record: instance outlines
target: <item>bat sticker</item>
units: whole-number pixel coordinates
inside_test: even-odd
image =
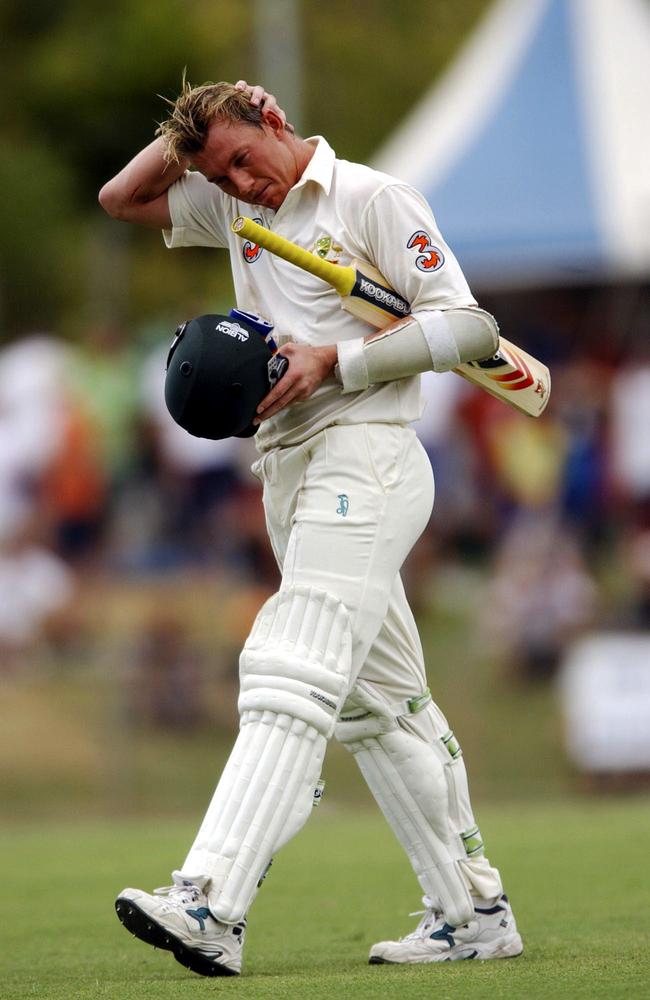
[[[519,351],[511,346],[506,349],[502,343],[498,352],[491,358],[468,363],[473,367],[482,370],[488,380],[499,383],[501,391],[514,391],[526,389],[534,385],[534,391],[544,402],[548,390],[543,380],[535,376]],[[508,367],[512,368],[504,373],[503,369]]]
[[[248,240],[243,243],[242,254],[246,263],[251,264],[258,260],[264,249],[259,245]],[[253,220],[259,225],[263,225],[263,221],[260,217]]]
[[[424,230],[418,230],[411,235],[406,245],[408,249],[416,248],[419,252],[415,262],[418,269],[424,272],[431,272],[439,270],[445,264],[445,257],[441,250],[437,247],[431,244],[429,235]]]

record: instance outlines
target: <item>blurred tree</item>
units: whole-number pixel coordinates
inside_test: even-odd
[[[347,0],[331,0],[327,3],[305,4],[306,81],[306,119],[310,129],[326,135],[342,158],[366,161],[429,87],[455,54],[460,44],[474,26],[479,15],[489,7],[491,0],[437,0],[433,3],[423,3],[419,0],[357,0],[353,5]]]
[[[153,235],[132,233],[114,223],[106,224],[95,199],[98,188],[153,136],[156,124],[165,114],[164,99],[176,96],[185,66],[190,80],[257,78],[253,0],[116,0],[111,5],[90,0],[61,0],[56,6],[44,0],[3,0],[0,11],[4,96],[3,107],[5,143],[0,158],[4,224],[0,233],[0,339],[43,325],[77,336],[97,309],[112,314],[103,318],[138,325],[154,316],[168,325],[191,313],[226,304],[232,295],[227,260],[201,250],[168,255]],[[408,0],[360,0],[354,5],[338,0],[315,4],[303,1],[304,76],[302,100],[306,133],[325,133],[342,157],[366,160],[449,59],[490,0],[438,0],[434,5]]]
[[[69,302],[76,300],[83,294],[79,282],[80,269],[77,236],[79,215],[75,193],[75,175],[69,164],[56,156],[40,137],[26,138],[0,146],[0,181],[2,226],[0,230],[0,321],[4,330],[11,334],[27,329],[48,329]]]

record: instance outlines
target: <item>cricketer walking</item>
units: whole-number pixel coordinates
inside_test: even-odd
[[[370,963],[431,963],[459,959],[492,959],[518,955],[523,947],[499,872],[488,860],[472,809],[461,747],[429,692],[421,642],[400,578],[400,567],[430,518],[434,494],[433,470],[410,424],[421,415],[419,372],[442,371],[492,355],[498,347],[498,325],[476,302],[422,195],[402,182],[361,165],[338,159],[324,137],[301,138],[293,132],[272,95],[241,82],[193,87],[186,83],[157,137],[101,189],[99,202],[115,218],[162,229],[168,248],[197,245],[229,250],[238,309],[266,318],[289,368],[259,403],[253,424],[259,456],[253,468],[261,483],[269,536],[282,576],[280,588],[260,610],[240,658],[240,732],[197,835],[168,887],[151,893],[129,887],[119,894],[116,905],[121,922],[142,941],[168,950],[186,967],[205,976],[240,974],[248,915],[273,855],[299,831],[311,813],[328,740],[333,736],[350,751],[380,808],[405,851],[424,895],[424,914],[413,934],[371,946]],[[340,309],[338,294],[321,281],[232,233],[231,222],[241,214],[340,265],[359,258],[372,264],[411,306],[411,313],[377,333],[356,316]],[[224,433],[235,433],[225,417]]]

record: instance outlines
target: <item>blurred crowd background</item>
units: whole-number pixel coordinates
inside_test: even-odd
[[[279,580],[266,536],[258,487],[248,468],[255,455],[252,441],[209,442],[189,437],[167,415],[162,394],[165,358],[177,323],[202,312],[227,312],[233,304],[226,259],[199,249],[167,254],[158,233],[138,233],[104,217],[95,200],[99,186],[150,138],[186,67],[191,80],[258,78],[274,88],[303,134],[324,133],[343,157],[367,161],[418,97],[440,75],[490,3],[485,0],[416,3],[292,4],[301,24],[300,92],[281,93],[281,67],[269,60],[258,25],[271,4],[161,0],[101,5],[68,0],[57,5],[5,1],[0,10],[6,118],[0,166],[4,224],[0,236],[0,694],[5,705],[0,743],[0,778],[12,808],[43,808],[48,800],[97,802],[135,766],[134,731],[157,747],[155,733],[183,734],[188,773],[214,733],[229,737],[234,727],[237,656],[257,609]],[[451,374],[425,376],[426,412],[416,428],[433,462],[437,499],[431,524],[404,568],[407,588],[428,645],[431,688],[451,691],[455,726],[477,749],[490,718],[514,732],[540,726],[548,769],[561,770],[570,785],[552,693],[558,669],[575,640],[593,630],[650,631],[650,284],[646,278],[500,290],[474,287],[481,305],[495,313],[503,333],[551,366],[553,395],[543,420],[529,420]],[[486,684],[501,706],[493,716],[476,702]],[[467,697],[454,693],[449,672],[461,677]]]
[[[425,609],[440,576],[464,565],[486,572],[485,608],[474,624],[501,646],[514,671],[529,679],[552,676],[567,641],[596,621],[616,627],[650,628],[650,357],[643,357],[642,343],[611,327],[598,304],[598,327],[585,342],[575,328],[596,291],[539,297],[535,310],[526,294],[524,325],[515,324],[507,302],[492,307],[553,369],[553,398],[543,420],[530,420],[452,374],[424,377],[425,414],[415,427],[430,456],[436,481],[436,505],[429,527],[405,569],[413,603]],[[174,423],[164,405],[163,385],[170,330],[134,340],[130,330],[105,324],[88,329],[83,342],[69,342],[51,333],[31,333],[0,349],[0,647],[4,674],[33,669],[39,650],[64,658],[80,637],[79,612],[85,587],[96,581],[226,576],[235,588],[275,588],[277,572],[266,536],[258,484],[248,469],[255,456],[253,440],[208,441],[191,437]],[[640,322],[650,303],[641,293],[633,304]]]

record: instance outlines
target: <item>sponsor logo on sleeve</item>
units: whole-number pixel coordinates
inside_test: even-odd
[[[406,244],[407,248],[417,250],[418,254],[415,261],[417,268],[425,273],[439,270],[445,264],[445,258],[442,250],[431,243],[429,234],[422,230],[418,230],[411,235]]]

